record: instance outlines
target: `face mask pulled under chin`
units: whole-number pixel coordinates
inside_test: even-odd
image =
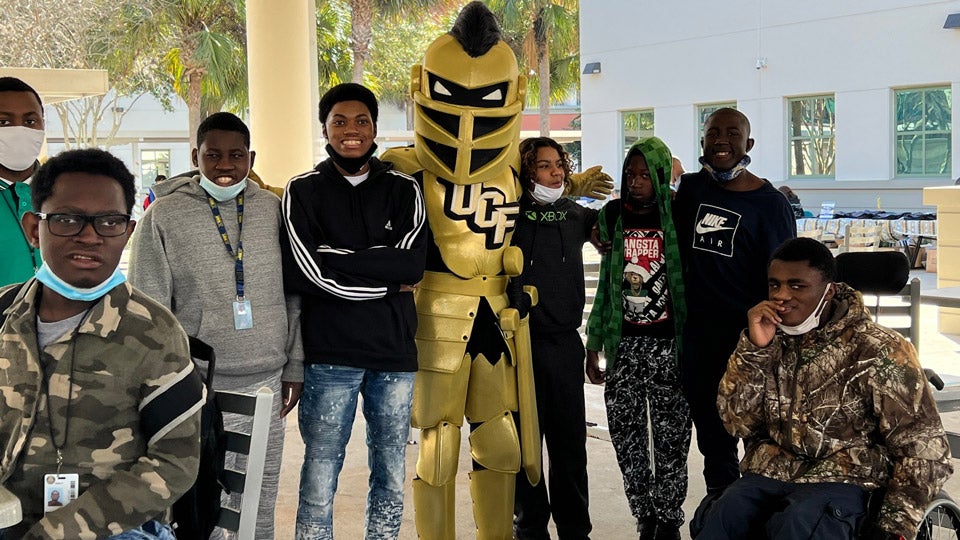
[[[203,190],[211,197],[218,202],[225,202],[235,198],[245,189],[247,177],[236,183],[226,186],[220,186],[207,178],[201,174],[200,185]]]
[[[533,200],[542,205],[547,205],[556,202],[563,194],[565,188],[562,186],[558,188],[552,188],[539,184],[534,184],[533,190],[530,193]]]
[[[705,157],[701,156],[699,161],[703,167],[718,183],[723,184],[729,183],[742,173],[751,162],[751,158],[747,155],[744,156],[732,169],[726,170],[718,170],[713,168],[707,161]]]
[[[43,263],[35,276],[38,281],[53,291],[68,299],[76,301],[94,301],[105,295],[116,286],[126,282],[126,277],[117,266],[111,275],[103,282],[90,288],[81,288],[71,285],[54,274],[47,264]]]
[[[28,169],[36,162],[41,150],[45,135],[45,131],[22,126],[0,127],[0,164],[12,171],[20,172]]]
[[[371,145],[370,149],[362,156],[350,158],[343,156],[336,152],[332,146],[328,143],[325,148],[328,154],[334,162],[350,175],[355,175],[360,172],[373,156],[378,147],[375,143]]]
[[[824,291],[822,296],[816,308],[803,322],[795,326],[791,326],[780,324],[777,325],[783,333],[793,336],[801,335],[807,333],[816,328],[820,325],[822,316],[825,311],[827,294],[830,289],[829,283]]]

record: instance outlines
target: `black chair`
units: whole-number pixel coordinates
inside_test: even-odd
[[[864,294],[875,299],[872,309],[875,321],[904,335],[919,350],[919,337],[920,279],[909,280],[910,264],[906,256],[900,251],[841,252],[836,258],[838,279]],[[895,298],[899,301],[893,303],[881,300]],[[907,326],[903,324],[904,317],[908,322]]]

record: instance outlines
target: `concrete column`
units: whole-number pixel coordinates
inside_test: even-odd
[[[315,4],[313,0],[246,0],[246,12],[250,117],[252,148],[257,153],[254,169],[265,183],[283,187],[292,176],[308,170],[313,166],[313,125],[311,120],[317,113],[313,97],[316,92],[316,47],[311,37],[315,32]]]
[[[937,205],[937,282],[939,288],[960,286],[960,186],[923,188],[923,201],[925,205]],[[960,334],[960,309],[940,308],[938,332],[946,334]]]

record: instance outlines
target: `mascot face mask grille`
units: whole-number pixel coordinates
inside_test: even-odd
[[[521,113],[524,103],[526,80],[519,75],[515,55],[503,41],[499,41],[485,53],[476,57],[470,56],[453,36],[445,34],[431,44],[425,55],[423,65],[414,66],[412,94],[416,106],[414,128],[416,137],[415,146],[418,157],[428,170],[457,184],[473,184],[495,176],[509,166],[511,155],[517,152]]]

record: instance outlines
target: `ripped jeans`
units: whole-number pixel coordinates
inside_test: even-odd
[[[333,502],[357,408],[358,395],[363,397],[363,412],[367,427],[366,440],[370,473],[365,522],[365,540],[394,539],[398,537],[401,523],[405,477],[405,450],[409,431],[414,372],[390,372],[323,364],[304,365],[304,387],[299,406],[298,416],[301,435],[305,444],[305,453],[301,476],[295,539],[300,540],[333,540]]]

